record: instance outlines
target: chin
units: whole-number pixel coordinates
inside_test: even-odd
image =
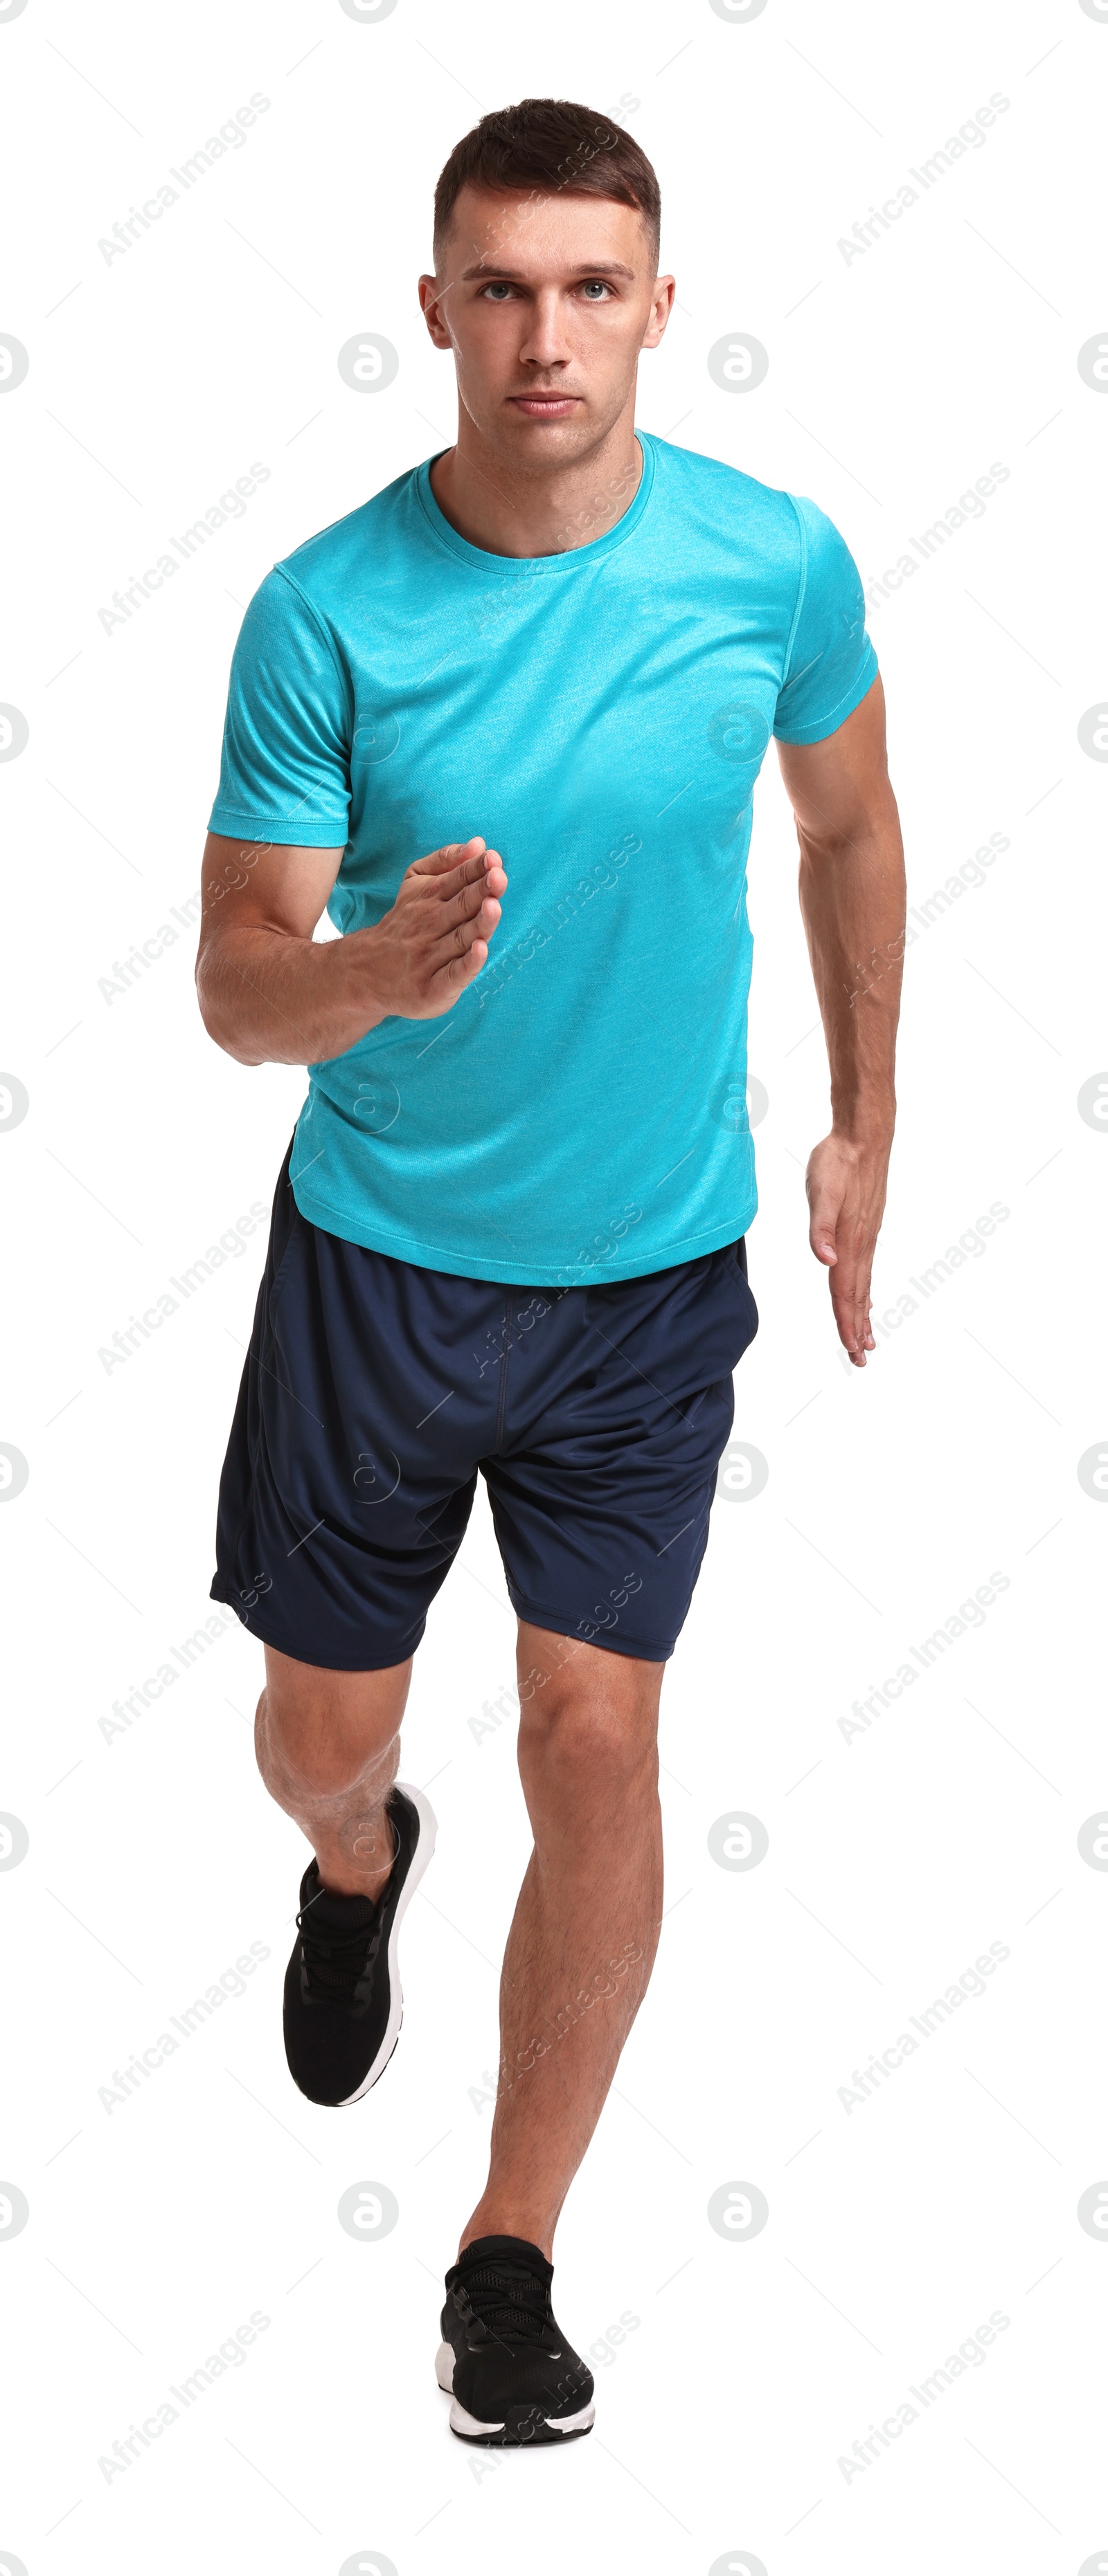
[[[547,419],[517,411],[509,405],[505,417],[505,428],[513,448],[536,444],[541,451],[549,448],[552,453],[575,453],[593,444],[593,430],[589,416],[582,410],[557,418]]]

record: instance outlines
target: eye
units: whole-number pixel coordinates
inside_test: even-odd
[[[497,300],[503,300],[511,295],[513,290],[509,281],[499,280],[490,282],[482,291],[482,297]]]
[[[590,300],[596,301],[608,296],[611,291],[608,281],[598,279],[583,281],[582,292]]]

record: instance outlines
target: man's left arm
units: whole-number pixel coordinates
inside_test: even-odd
[[[829,1058],[832,1130],[813,1150],[807,1168],[811,1250],[829,1268],[831,1297],[840,1339],[857,1368],[875,1344],[870,1323],[870,1287],[874,1251],[885,1203],[887,1174],[895,1120],[894,1062],[906,920],[906,887],[898,811],[887,772],[884,694],[880,676],[836,733],[809,745],[777,742],[782,775],[794,812],[800,849],[800,901]]]

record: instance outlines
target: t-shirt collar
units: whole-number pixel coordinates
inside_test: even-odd
[[[431,468],[447,450],[437,451],[416,469],[414,479],[416,496],[433,538],[459,560],[480,571],[485,578],[518,576],[524,570],[530,575],[561,574],[593,563],[627,541],[645,512],[654,480],[655,462],[654,442],[649,433],[639,430],[636,435],[642,457],[642,473],[633,499],[614,524],[594,539],[548,555],[532,557],[504,556],[473,545],[455,530],[442,512],[431,488]],[[598,484],[598,496],[604,492],[603,477]]]

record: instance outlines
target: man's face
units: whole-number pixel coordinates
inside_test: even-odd
[[[610,199],[569,194],[502,193],[467,187],[459,195],[437,277],[420,279],[421,301],[435,346],[454,349],[460,402],[497,456],[524,469],[568,466],[592,452],[632,400],[639,351],[659,344],[672,301],[673,280],[655,278],[644,221],[638,211]]]

